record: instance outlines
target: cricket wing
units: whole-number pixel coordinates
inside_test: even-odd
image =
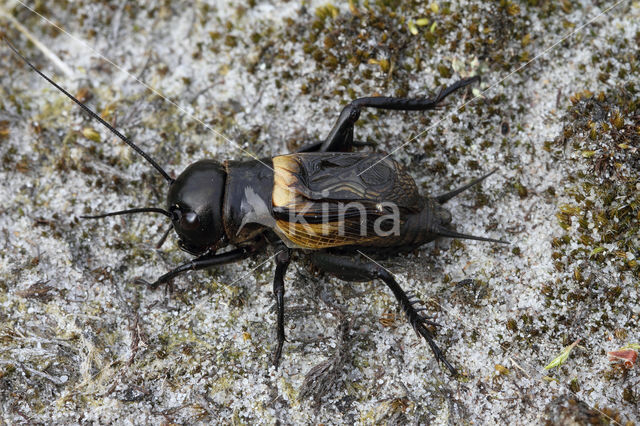
[[[278,230],[297,247],[316,249],[349,245],[360,245],[381,238],[390,226],[401,225],[406,215],[420,211],[424,202],[418,191],[414,180],[407,174],[402,165],[382,154],[360,153],[297,153],[273,158],[274,172],[273,211]]]

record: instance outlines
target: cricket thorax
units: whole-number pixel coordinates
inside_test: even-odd
[[[267,228],[272,228],[276,225],[271,212],[271,193],[273,186],[273,171],[271,167],[271,158],[258,160],[239,162],[225,162],[227,173],[227,179],[225,195],[223,204],[224,230],[229,242],[235,245],[241,245],[251,241]]]

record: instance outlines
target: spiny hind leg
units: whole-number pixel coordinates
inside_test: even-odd
[[[408,295],[400,286],[391,274],[385,269],[373,262],[359,262],[347,257],[339,256],[324,252],[319,252],[311,254],[311,262],[319,269],[329,273],[342,280],[349,281],[366,281],[380,278],[390,288],[406,315],[409,322],[418,335],[423,337],[429,345],[436,359],[444,364],[455,377],[458,372],[446,359],[441,350],[434,341],[434,337],[428,327],[435,324],[427,319],[420,312],[425,309],[415,307],[420,301],[416,298]]]
[[[354,145],[354,126],[360,116],[361,109],[368,107],[380,109],[398,110],[405,111],[422,111],[435,109],[448,95],[477,81],[479,81],[479,77],[474,77],[462,79],[448,87],[442,89],[435,97],[429,98],[407,98],[385,97],[365,97],[356,99],[344,107],[336,123],[325,140],[317,150],[321,152],[337,152],[350,151]]]
[[[296,153],[315,152],[321,152],[324,141],[318,141],[305,145],[299,149],[295,151]],[[367,146],[374,147],[377,145],[373,142],[357,141],[353,141],[347,145],[349,148],[344,151],[349,151],[353,148],[358,148]]]

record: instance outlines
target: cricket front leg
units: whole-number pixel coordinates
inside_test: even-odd
[[[150,283],[142,279],[137,279],[136,282],[147,285],[153,289],[157,288],[160,284],[168,282],[175,277],[185,272],[199,270],[239,261],[248,257],[255,253],[254,248],[241,248],[218,254],[206,254],[183,264],[177,267],[158,278],[154,282]]]

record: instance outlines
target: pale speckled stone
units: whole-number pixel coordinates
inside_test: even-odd
[[[508,238],[514,245],[507,248],[467,241],[461,250],[441,241],[437,257],[432,246],[385,262],[405,288],[415,290],[433,310],[440,327],[437,340],[451,361],[466,374],[460,381],[449,377],[402,319],[389,329],[377,321],[385,312],[395,312],[395,302],[381,283],[345,284],[327,277],[311,277],[303,265],[292,265],[287,276],[287,342],[279,371],[270,365],[275,319],[271,291],[272,263],[264,256],[209,273],[195,273],[176,281],[175,293],[148,290],[133,284],[134,277],[156,277],[188,256],[177,251],[171,239],[159,253],[152,250],[163,229],[161,218],[140,216],[96,222],[76,221],[76,217],[88,211],[112,210],[162,201],[164,189],[146,164],[25,67],[6,68],[11,53],[0,46],[0,121],[9,121],[10,137],[0,140],[0,154],[26,159],[28,171],[0,170],[0,404],[3,422],[121,422],[125,424],[174,422],[345,423],[399,422],[539,424],[571,392],[568,385],[575,378],[581,387],[575,396],[590,407],[613,408],[626,419],[637,419],[639,409],[621,400],[622,385],[602,377],[610,369],[604,353],[619,344],[608,335],[590,336],[588,330],[599,318],[582,318],[582,331],[582,347],[556,372],[542,369],[562,348],[562,327],[552,341],[544,334],[518,342],[505,326],[514,317],[519,331],[527,328],[520,316],[545,317],[551,326],[563,327],[555,315],[578,315],[574,312],[549,312],[541,287],[567,276],[556,272],[550,253],[551,240],[562,233],[554,216],[564,197],[546,198],[542,194],[550,185],[560,190],[577,164],[555,159],[541,148],[544,141],[554,139],[562,129],[556,104],[558,89],[566,97],[577,88],[599,88],[597,70],[589,67],[593,50],[607,50],[607,37],[634,37],[640,22],[639,2],[629,2],[623,14],[617,9],[554,50],[535,80],[516,75],[486,95],[506,94],[498,108],[511,112],[526,104],[511,127],[510,141],[525,141],[504,151],[500,149],[499,121],[479,119],[473,112],[458,113],[462,119],[477,119],[467,131],[473,141],[498,140],[486,151],[473,142],[447,170],[448,180],[434,179],[416,159],[428,137],[436,140],[440,151],[461,147],[461,132],[448,131],[447,112],[460,102],[452,98],[440,124],[394,155],[408,164],[422,191],[440,192],[478,174],[466,166],[473,159],[484,169],[499,167],[499,172],[482,185],[490,205],[474,210],[472,195],[456,198],[449,204],[459,231]],[[284,65],[262,62],[251,75],[247,66],[261,55],[248,39],[250,32],[272,28],[273,45],[291,53],[286,60],[298,65],[297,75],[326,75],[324,93],[331,93],[340,83],[303,54],[303,41],[278,39],[288,19],[305,22],[324,1],[260,1],[237,20],[237,10],[245,1],[175,2],[148,2],[154,13],[130,17],[126,2],[81,2],[59,9],[49,6],[43,13],[123,68],[136,75],[214,129],[227,128],[222,138],[145,92],[139,84],[96,57],[86,46],[60,34],[12,1],[4,4],[29,30],[75,71],[76,79],[65,78],[9,25],[1,27],[30,58],[73,92],[89,86],[94,97],[88,104],[102,111],[115,101],[117,123],[174,174],[198,158],[240,159],[247,157],[225,138],[237,139],[243,148],[264,156],[286,152],[289,137],[321,138],[329,131],[346,98],[329,100],[301,94],[302,79],[275,86]],[[333,387],[316,403],[298,398],[306,374],[321,362],[335,358],[341,321],[353,321],[349,356]],[[415,115],[400,113],[382,117],[380,149],[390,150],[424,129]],[[445,45],[423,54],[424,69],[407,83],[413,95],[433,86],[438,63],[453,60]],[[483,280],[487,295],[462,303],[443,296],[455,293],[445,276],[456,282],[469,278]],[[239,47],[194,56],[199,44],[209,46],[214,31],[239,37]],[[562,19],[581,25],[600,11],[586,0]],[[474,4],[489,14],[492,2],[468,1],[450,2],[466,26],[465,12]],[[51,286],[49,300],[20,296],[36,283]],[[638,305],[605,313],[623,323],[640,311]],[[103,142],[98,144],[74,135],[87,126],[99,131]],[[518,179],[532,192],[524,200],[506,188]],[[360,97],[385,89],[366,82],[353,88]],[[375,122],[357,128],[359,138],[377,138]],[[539,17],[531,16],[531,33],[540,34],[545,28]],[[532,52],[540,52],[560,34],[547,34]],[[611,266],[601,272],[613,282],[623,280]],[[129,366],[134,335],[140,336],[137,355]],[[255,127],[262,131],[255,143],[244,137]],[[411,18],[422,17],[431,2],[423,2]],[[508,367],[511,374],[502,377],[495,369],[496,363]],[[629,341],[640,342],[638,328],[629,331]],[[504,74],[485,76],[488,84],[501,80]],[[205,23],[199,20],[206,2],[210,5]],[[637,295],[637,283],[619,282]],[[629,372],[629,382],[638,383],[638,369]],[[230,20],[237,26],[229,34],[224,24]],[[61,158],[68,158],[67,171],[61,173]],[[323,301],[336,300],[343,313]],[[340,13],[349,14],[347,2],[339,6]],[[526,141],[536,147],[535,154],[526,149]],[[392,408],[406,403],[403,414]],[[518,234],[504,231],[520,225]],[[236,122],[220,124],[221,116]],[[77,170],[86,163],[93,171]]]

